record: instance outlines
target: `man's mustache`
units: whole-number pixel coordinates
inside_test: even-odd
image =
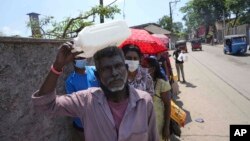
[[[122,78],[111,78],[108,80],[108,84],[109,84],[113,81],[115,81],[119,80],[124,81],[124,79]]]

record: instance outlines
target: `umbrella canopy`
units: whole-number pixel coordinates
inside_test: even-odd
[[[163,34],[153,34],[151,35],[158,38],[166,45],[170,44],[169,43],[169,37]]]
[[[138,46],[143,54],[156,54],[167,50],[167,49],[164,43],[159,39],[151,35],[146,31],[141,29],[131,29],[131,34],[119,47],[121,48],[126,45],[130,44]]]

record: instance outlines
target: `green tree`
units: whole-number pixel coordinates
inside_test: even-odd
[[[101,7],[103,6],[98,6],[92,7],[89,11],[80,13],[77,17],[71,18],[73,17],[68,17],[64,20],[59,22],[56,22],[52,16],[47,16],[43,18],[39,21],[40,28],[43,34],[44,39],[45,38],[71,38],[77,36],[78,33],[85,27],[93,24],[96,16],[104,15],[104,17],[108,19],[109,18],[113,19],[115,14],[120,13],[120,9],[115,5],[114,6],[109,5],[107,6]],[[28,22],[27,25],[29,28],[33,24],[38,24],[34,22]],[[90,21],[89,19],[90,17],[94,18]]]
[[[174,22],[173,25],[173,30],[175,33],[179,33],[183,31],[183,26],[182,22]]]
[[[225,5],[227,9],[227,10],[229,13],[230,14],[229,17],[235,16],[234,20],[231,22],[230,23],[231,27],[232,27],[243,24],[250,23],[250,1],[248,0],[225,0],[226,2],[225,1]]]
[[[185,13],[184,18],[183,16],[183,20],[184,20],[187,27],[187,31],[190,32],[194,29],[197,29],[199,26],[200,25],[202,24],[202,19],[200,15],[198,14],[197,9],[194,8],[194,3],[193,1],[189,1],[189,2],[185,4],[187,5],[183,7],[179,10],[183,13]]]
[[[170,17],[165,15],[164,17],[163,15],[163,17],[159,19],[157,23],[163,28],[172,32],[172,34],[173,34],[179,37],[180,38],[185,38],[186,36],[186,35],[183,31],[183,24],[180,22],[174,22],[172,25],[172,29],[171,26],[171,21]]]
[[[225,4],[225,0],[191,0],[185,6],[181,8],[181,12],[185,13],[185,15],[183,18],[183,20],[185,20],[187,28],[188,26],[188,31],[196,30],[200,25],[205,25],[207,30],[206,33],[207,35],[208,33],[209,26],[213,28],[212,32],[216,31],[215,28],[215,22],[218,20],[222,20],[223,16],[223,11],[226,11]]]
[[[163,15],[163,17],[159,19],[157,23],[163,28],[169,31],[172,31],[171,26],[171,18],[170,17],[165,15],[164,17]]]

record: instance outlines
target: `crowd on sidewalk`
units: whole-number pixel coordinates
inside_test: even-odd
[[[170,135],[173,134],[180,136],[180,133],[176,133],[175,128],[181,128],[175,127],[171,118],[171,103],[172,95],[179,92],[177,81],[180,81],[180,73],[184,84],[186,81],[184,75],[183,59],[180,59],[181,50],[177,49],[173,55],[175,62],[177,73],[177,77],[172,71],[168,51],[162,53],[154,54],[142,54],[139,47],[131,44],[125,46],[120,49],[114,46],[108,47],[98,51],[93,55],[95,66],[88,66],[87,58],[81,57],[76,57],[81,53],[71,53],[72,46],[73,42],[68,42],[62,45],[48,75],[41,88],[32,95],[33,102],[36,109],[45,112],[74,117],[72,124],[79,137],[83,140],[89,140],[93,141],[106,140],[112,141],[119,140],[129,141],[148,140],[156,141],[161,140],[169,140]],[[65,82],[65,86],[67,95],[57,96],[55,90],[57,79],[63,71],[63,67],[72,62],[74,63],[74,71],[70,74]]]

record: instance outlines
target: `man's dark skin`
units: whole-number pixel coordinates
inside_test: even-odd
[[[101,59],[98,67],[97,68],[97,72],[98,78],[101,84],[100,84],[108,100],[115,102],[119,102],[124,100],[128,98],[128,94],[127,75],[127,69],[124,60],[121,56],[117,55],[116,56],[106,57]],[[53,64],[54,68],[58,71],[62,71],[64,66],[73,61],[76,55],[77,55],[83,52],[71,53],[73,46],[71,42],[67,42],[62,45],[59,50],[57,54],[56,59]],[[53,91],[56,87],[57,82],[59,75],[56,74],[51,71],[50,71],[39,91],[38,96],[42,96],[47,94]]]

